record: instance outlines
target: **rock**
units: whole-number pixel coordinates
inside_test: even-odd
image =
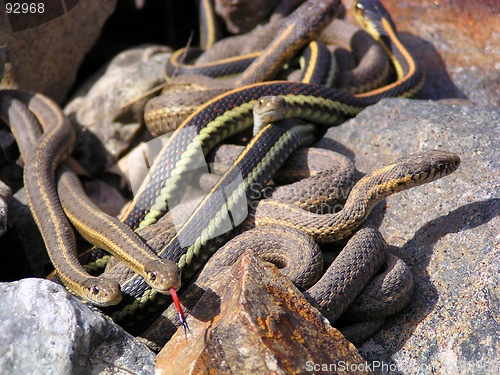
[[[7,228],[7,218],[8,206],[8,202],[12,194],[10,187],[0,180],[0,238],[6,232]]]
[[[94,179],[83,179],[82,181],[84,186],[85,192],[96,206],[105,213],[111,216],[118,216],[122,208],[126,205],[127,201],[123,197],[114,187],[100,180]]]
[[[245,33],[253,29],[258,23],[263,21],[267,17],[268,17],[273,8],[276,6],[277,0],[254,0],[250,1],[246,0],[241,0],[237,1],[231,0],[215,0],[215,9],[218,15],[223,18],[223,19],[229,32],[236,34]]]
[[[341,363],[350,363],[352,373],[367,373],[364,363],[352,344],[348,343],[337,330],[330,326],[326,319],[306,302],[303,296],[288,279],[281,275],[276,267],[264,264],[250,252],[246,252],[223,277],[211,285],[211,290],[207,291],[195,307],[188,318],[190,330],[186,338],[180,329],[158,355],[155,373],[159,374],[200,373],[274,373],[278,374],[315,372],[320,373],[342,373],[333,367]],[[329,366],[329,371],[319,368],[323,365]]]
[[[66,106],[64,111],[73,122],[86,128],[104,144],[108,153],[108,167],[113,163],[114,159],[129,147],[131,141],[138,131],[143,121],[143,112],[144,106],[149,97],[146,93],[153,88],[164,82],[164,71],[166,62],[169,57],[169,49],[161,46],[144,46],[122,52],[114,58],[103,72],[98,73],[79,90],[72,101]],[[94,154],[93,138],[80,137],[77,147],[77,152],[88,158]],[[92,160],[83,161],[78,159],[91,173],[93,171],[88,167],[94,167]]]
[[[47,280],[35,279],[25,279],[12,283],[0,283],[0,373],[5,374],[110,374],[152,374],[154,363],[154,354],[143,345],[102,314],[91,310],[88,306],[70,295],[63,287]]]
[[[383,203],[374,209],[369,220],[381,223],[379,228],[389,245],[389,251],[402,258],[411,268],[415,283],[414,299],[406,309],[387,320],[381,330],[359,350],[365,359],[393,365],[402,373],[421,374],[431,370],[440,373],[457,373],[469,371],[473,373],[491,373],[488,369],[499,367],[500,308],[498,296],[500,281],[500,248],[498,241],[500,202],[500,111],[485,107],[454,105],[441,105],[435,102],[398,99],[386,99],[364,111],[355,118],[338,127],[330,129],[320,145],[327,145],[356,161],[357,168],[365,174],[397,158],[425,149],[437,148],[455,152],[461,157],[461,165],[455,173],[437,181],[387,198],[384,210]]]
[[[0,13],[0,41],[8,46],[8,64],[3,84],[45,94],[60,103],[64,100],[74,82],[80,64],[99,36],[104,23],[114,10],[116,1],[81,0],[76,2],[66,2],[66,11],[63,7],[63,2],[45,3],[45,8],[43,14],[37,13],[30,18],[25,14],[15,20],[12,13],[9,18],[6,12]]]
[[[230,33],[237,34],[243,34],[249,32],[255,28],[269,21],[275,21],[276,19],[285,17],[306,0],[219,0],[215,0],[215,10],[218,16],[220,16],[224,22],[226,28]]]

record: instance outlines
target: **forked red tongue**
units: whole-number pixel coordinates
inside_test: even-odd
[[[172,297],[174,303],[178,311],[178,313],[179,319],[184,329],[186,335],[189,328],[187,322],[186,322],[184,313],[178,297],[176,292],[174,288],[170,288],[169,291]]]

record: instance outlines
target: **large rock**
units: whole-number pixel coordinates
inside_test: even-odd
[[[45,5],[44,13],[22,14],[16,19],[7,16],[6,12],[0,12],[0,43],[8,46],[8,68],[2,84],[13,86],[28,90],[45,94],[60,103],[65,99],[67,94],[74,82],[80,64],[99,36],[104,23],[114,10],[116,1],[82,0],[78,1],[66,1],[65,9],[62,2],[38,2]]]
[[[302,295],[286,277],[282,276],[276,267],[264,264],[248,251],[205,293],[191,313],[188,319],[190,331],[185,338],[183,330],[178,330],[157,357],[156,374],[183,374],[220,373],[243,374],[257,373],[262,374],[272,373],[279,374],[315,372],[332,374],[341,373],[340,364],[349,364],[351,373],[367,373],[365,364],[352,344],[348,343],[337,330],[330,326],[317,310],[309,305]]]
[[[17,282],[0,284],[0,373],[7,374],[146,374],[153,373],[154,355],[146,346],[139,342],[102,314],[91,310],[88,306],[70,295],[63,287],[47,280],[37,279],[24,279]]]
[[[431,368],[438,373],[461,373],[471,368],[471,373],[491,373],[491,369],[500,367],[500,307],[499,303],[500,267],[500,247],[498,241],[500,202],[500,111],[485,107],[453,105],[442,105],[436,102],[387,99],[365,110],[354,119],[336,128],[330,129],[320,144],[329,146],[355,160],[359,170],[367,173],[396,159],[420,150],[437,148],[456,152],[462,159],[459,169],[450,176],[429,184],[389,197],[384,205],[375,208],[370,220],[381,223],[380,230],[390,246],[389,250],[399,256],[411,267],[415,282],[414,300],[403,312],[388,319],[381,330],[361,348],[361,354],[368,360],[379,361],[399,369],[398,373],[413,374],[429,373]]]
[[[164,82],[164,71],[166,63],[170,55],[170,51],[167,47],[151,45],[138,47],[124,51],[115,57],[107,66],[97,73],[82,86],[65,108],[64,112],[74,123],[86,128],[105,145],[108,155],[108,167],[112,164],[115,158],[122,154],[128,147],[143,123],[144,106],[150,95],[149,91]],[[78,160],[92,172],[95,162],[91,158],[96,152],[96,145],[93,138],[83,133],[79,140],[77,148],[86,160]]]

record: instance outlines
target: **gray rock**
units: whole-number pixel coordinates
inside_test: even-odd
[[[361,348],[361,353],[368,361],[379,361],[388,366],[382,373],[408,374],[451,373],[491,374],[500,371],[500,289],[500,248],[498,239],[500,204],[500,111],[485,107],[453,105],[442,105],[436,102],[387,99],[367,109],[355,118],[338,127],[330,129],[320,145],[328,145],[354,160],[359,170],[367,173],[395,159],[420,150],[438,148],[458,153],[462,161],[458,170],[450,176],[390,197],[373,210],[369,220],[380,223],[380,230],[390,246],[389,250],[399,256],[411,267],[415,282],[414,301],[402,312],[388,319],[380,331]]]
[[[91,310],[88,306],[70,295],[63,287],[48,280],[36,279],[25,279],[11,283],[0,283],[0,374],[148,374],[152,373],[154,365],[154,354],[147,348],[102,314]]]
[[[500,109],[500,72],[498,69],[487,72],[483,72],[473,68],[464,67],[455,69],[451,72],[453,81],[472,102],[484,105],[494,106]]]
[[[82,0],[75,2],[66,2],[66,14],[62,6],[62,2],[45,2],[45,11],[30,18],[26,17],[18,17],[17,21],[9,20],[6,12],[0,12],[0,42],[8,46],[8,64],[2,84],[18,87],[26,90],[43,93],[60,103],[65,99],[67,94],[74,82],[80,64],[99,36],[104,23],[114,10],[116,1]],[[31,25],[27,24],[22,25],[18,23],[29,19],[37,21]]]
[[[127,148],[143,122],[143,112],[145,104],[151,95],[145,95],[148,91],[164,82],[164,73],[166,62],[170,55],[168,48],[160,46],[144,46],[125,51],[116,56],[103,71],[97,73],[87,82],[80,89],[70,103],[66,106],[64,111],[74,123],[85,127],[105,145],[107,151],[110,155],[108,167],[113,162],[113,158],[118,156]],[[84,136],[89,133],[83,133],[77,146],[82,149],[81,153],[90,157],[95,154],[95,146],[91,138]],[[86,167],[92,168],[93,161],[80,161]]]
[[[276,5],[277,1],[275,0],[254,0],[250,1],[246,0],[229,1],[225,0],[215,0],[215,9],[217,13],[225,22],[228,31],[235,34],[245,33],[251,30],[260,22],[267,17]]]
[[[7,229],[7,218],[8,206],[8,202],[12,194],[10,187],[0,180],[0,238],[4,234]]]

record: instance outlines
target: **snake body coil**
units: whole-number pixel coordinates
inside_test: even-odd
[[[320,85],[286,81],[276,81],[257,83],[234,89],[207,102],[190,115],[169,139],[152,166],[149,174],[123,217],[124,222],[132,228],[142,228],[156,222],[168,209],[168,202],[178,198],[191,179],[189,165],[205,155],[218,143],[230,136],[250,127],[252,123],[252,110],[258,99],[263,96],[280,96],[287,102],[288,110],[287,117],[298,118],[312,123],[330,126],[337,124],[358,113],[364,108],[388,96],[405,96],[413,94],[422,80],[422,74],[411,55],[399,41],[391,20],[382,24],[389,30],[382,30],[388,37],[391,49],[400,49],[400,57],[409,61],[401,66],[409,68],[397,82],[364,94],[352,95]],[[161,256],[181,260],[181,268],[189,275],[188,269],[198,269],[212,252],[205,248],[206,237],[201,236],[192,240],[195,245],[179,246],[178,241],[171,241],[171,247],[160,250]],[[123,291],[129,296],[137,301],[147,301],[153,296],[147,287],[134,276],[123,284]],[[239,162],[252,162],[256,172],[260,167],[263,156],[255,142],[254,147],[249,147],[240,155]],[[194,228],[193,233],[204,233],[205,224],[212,221],[207,214],[210,210],[200,208],[195,211],[199,217],[189,219],[188,226],[198,222],[201,228]],[[123,317],[133,314],[134,304],[125,305],[115,316]],[[361,216],[354,218],[347,218],[358,226],[362,222]],[[352,222],[346,225],[345,235],[351,232]],[[318,236],[336,237],[324,233],[320,227]],[[237,190],[244,189],[242,185],[235,184]],[[386,13],[379,13],[377,17],[387,17]],[[291,151],[283,148],[280,152]],[[329,228],[325,225],[324,229],[328,232]],[[351,200],[356,204],[354,196]]]
[[[354,186],[342,212],[334,214],[312,214],[289,203],[268,199],[257,202],[255,210],[250,212],[249,218],[240,229],[244,233],[226,244],[212,257],[196,281],[194,287],[187,290],[181,301],[190,310],[199,297],[201,290],[209,287],[211,278],[217,279],[245,250],[254,249],[265,259],[283,267],[283,271],[298,283],[298,287],[304,289],[306,298],[334,323],[344,312],[351,318],[362,321],[377,319],[371,323],[366,323],[361,329],[377,329],[382,319],[400,309],[408,303],[413,284],[411,276],[400,260],[386,253],[386,244],[378,231],[367,226],[357,231],[329,268],[318,281],[318,268],[322,268],[319,260],[313,255],[310,263],[294,260],[293,256],[306,257],[294,253],[300,243],[300,251],[316,251],[316,245],[303,243],[299,233],[306,234],[317,241],[323,232],[343,237],[353,231],[355,226],[362,226],[363,220],[359,217],[368,215],[372,207],[384,197],[412,187],[434,181],[455,171],[461,162],[458,156],[450,152],[429,150],[402,158],[367,175]],[[166,338],[166,334],[175,332],[175,317],[168,308],[161,318],[140,336],[161,347]],[[148,226],[142,234],[152,242],[167,243],[176,237],[174,232],[164,239],[165,234]],[[352,326],[345,331],[353,341],[359,341],[359,332]],[[297,274],[311,277],[306,280],[296,278],[293,272],[294,267],[302,268]],[[374,277],[388,259],[385,272]],[[150,228],[152,233],[158,233],[154,240],[148,232]],[[306,185],[311,182],[307,179],[302,182]],[[343,227],[342,223],[348,223],[350,227]]]

